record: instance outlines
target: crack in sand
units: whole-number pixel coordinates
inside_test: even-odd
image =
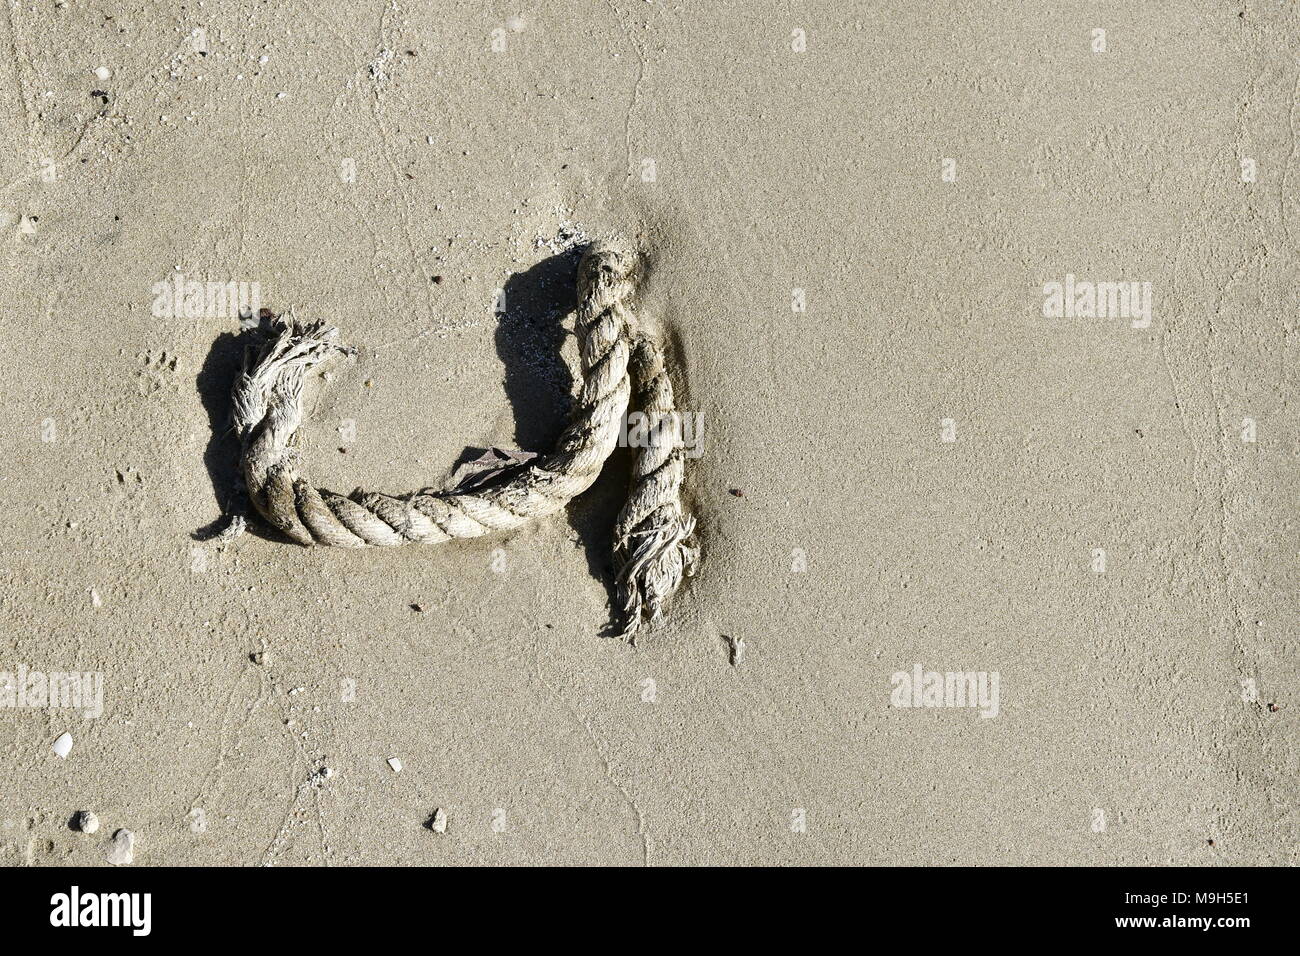
[[[625,39],[636,55],[639,63],[637,76],[634,82],[624,120],[624,130],[626,161],[626,179],[631,180],[633,166],[631,140],[631,129],[632,117],[639,102],[641,87],[645,77],[647,64],[646,56],[633,38],[631,32],[625,24],[621,13],[612,0],[605,1]]]
[[[638,835],[642,845],[642,866],[650,866],[653,846],[645,814],[628,789],[614,774],[613,766],[599,737],[586,718],[578,711],[542,676],[539,641],[535,638],[533,642],[533,677],[564,707],[585,733],[600,762],[602,772],[609,784],[613,786],[636,816]]]

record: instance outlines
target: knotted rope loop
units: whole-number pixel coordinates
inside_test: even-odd
[[[697,553],[690,541],[695,521],[684,513],[679,497],[684,471],[680,424],[660,347],[639,329],[631,304],[635,290],[635,258],[616,246],[599,242],[588,249],[579,263],[576,325],[583,381],[570,420],[551,453],[476,479],[473,487],[401,496],[356,492],[350,497],[314,487],[303,477],[296,436],[303,419],[303,386],[306,375],[332,358],[354,351],[337,343],[338,331],[321,323],[301,324],[281,319],[275,336],[258,349],[249,349],[232,391],[233,425],[242,445],[241,470],[249,501],[266,520],[298,544],[356,548],[397,546],[409,542],[429,544],[511,530],[556,512],[592,485],[620,439],[632,396],[631,368],[638,381],[637,395],[655,439],[638,453],[630,495],[618,519],[615,541],[619,597],[625,616],[624,634],[634,634],[642,621],[660,619],[667,600],[694,569]],[[234,517],[230,533],[242,531],[243,516]]]

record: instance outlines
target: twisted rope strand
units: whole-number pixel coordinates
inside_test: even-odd
[[[615,526],[615,555],[620,567],[617,576],[619,598],[625,617],[624,636],[634,635],[643,617],[654,623],[661,618],[667,601],[686,577],[694,574],[699,552],[691,541],[696,521],[685,513],[679,494],[684,477],[685,451],[680,417],[677,413],[672,385],[666,373],[662,349],[648,336],[637,337],[630,362],[638,382],[638,399],[644,419],[644,430],[648,440],[637,457],[631,491]]]
[[[337,344],[337,330],[321,323],[303,324],[280,320],[279,335],[260,349],[249,349],[232,392],[233,424],[242,446],[241,471],[249,502],[266,520],[298,544],[354,548],[440,542],[513,529],[557,511],[591,486],[618,442],[632,392],[628,364],[634,364],[641,383],[639,393],[654,435],[662,430],[665,438],[640,452],[630,497],[619,519],[615,551],[622,564],[618,574],[619,600],[627,617],[624,634],[635,633],[643,615],[654,621],[661,616],[664,603],[694,566],[696,552],[685,543],[695,524],[682,510],[678,494],[683,475],[680,427],[673,409],[673,394],[657,344],[640,335],[629,303],[635,291],[634,257],[610,244],[598,243],[589,248],[579,263],[577,322],[583,383],[571,420],[550,455],[502,470],[479,488],[397,496],[356,492],[351,498],[313,486],[301,475],[296,436],[303,419],[303,384],[307,374],[333,357],[355,351]],[[243,517],[235,514],[223,538],[243,531]]]

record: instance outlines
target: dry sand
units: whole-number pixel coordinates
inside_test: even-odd
[[[119,828],[134,832],[134,864],[1293,863],[1297,861],[1297,503],[1296,317],[1300,17],[1291,3],[1178,0],[1165,3],[688,3],[683,0],[499,3],[69,3],[9,1],[0,15],[0,306],[6,347],[1,401],[3,670],[101,673],[103,715],[39,706],[0,708],[0,863],[106,864]],[[467,446],[547,447],[564,421],[570,374],[556,350],[568,266],[550,253],[571,228],[635,241],[651,265],[640,308],[672,330],[684,408],[704,415],[703,451],[689,480],[705,561],[666,626],[632,646],[599,636],[610,620],[607,538],[628,470],[625,459],[561,517],[502,539],[379,552],[301,550],[260,531],[221,547],[191,536],[220,517],[235,449],[220,433],[241,323],[230,315],[155,316],[156,282],[257,282],[262,306],[336,324],[361,354],[336,370],[303,437],[310,475],[325,487],[401,492],[441,482]],[[1153,319],[1043,317],[1043,285],[1066,278],[1151,282]],[[891,707],[891,675],[916,667],[999,675],[999,710]],[[79,809],[103,822],[93,836],[68,827]],[[424,825],[441,807],[445,833]]]

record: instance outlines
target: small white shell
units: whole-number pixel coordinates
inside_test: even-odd
[[[113,865],[130,865],[133,861],[133,856],[135,836],[132,831],[125,829],[120,829],[113,834],[111,847],[107,855],[107,862]]]

